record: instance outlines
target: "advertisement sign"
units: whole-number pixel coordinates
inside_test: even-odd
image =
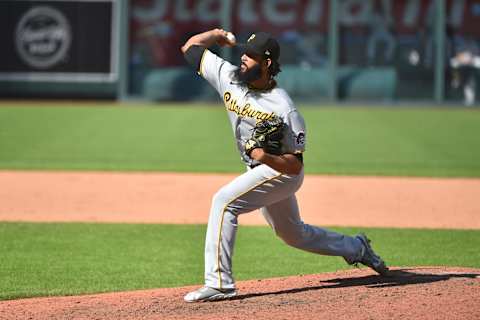
[[[118,6],[116,0],[58,1],[49,0],[39,1],[13,0],[0,1],[0,37],[3,43],[0,52],[0,81],[55,81],[88,82],[115,82],[118,77],[117,67],[118,57],[118,26]]]

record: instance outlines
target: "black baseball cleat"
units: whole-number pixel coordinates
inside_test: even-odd
[[[371,268],[379,274],[383,276],[387,276],[389,271],[387,266],[386,266],[384,261],[374,252],[370,244],[370,241],[365,234],[361,233],[355,237],[362,242],[363,247],[362,248],[362,258],[358,261],[354,261],[352,264],[356,265],[360,263]]]

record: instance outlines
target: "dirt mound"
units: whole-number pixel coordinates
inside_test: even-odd
[[[103,294],[82,296],[26,299],[0,302],[0,319],[321,319],[480,319],[480,269],[435,267],[418,267],[414,268],[393,268],[390,277],[379,277],[368,269],[356,269],[340,272],[292,277],[238,282],[239,296],[231,300],[209,303],[183,303],[183,295],[196,287],[188,287]]]

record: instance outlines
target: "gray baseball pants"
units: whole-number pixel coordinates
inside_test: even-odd
[[[210,287],[224,289],[236,288],[232,270],[232,258],[238,224],[237,219],[240,214],[260,209],[264,217],[274,231],[284,242],[293,247],[322,255],[341,256],[349,263],[358,260],[361,253],[362,243],[355,238],[303,223],[300,217],[295,192],[302,186],[304,175],[303,171],[298,175],[284,175],[266,165],[261,165],[249,170],[221,188],[213,197],[206,236],[205,251],[205,285]]]

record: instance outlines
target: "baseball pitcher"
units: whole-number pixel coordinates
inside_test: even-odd
[[[278,42],[269,34],[262,32],[253,33],[245,44],[237,44],[233,35],[221,29],[215,29],[192,36],[181,49],[187,62],[217,91],[224,103],[232,128],[237,147],[247,171],[217,191],[213,198],[208,223],[205,247],[205,286],[186,295],[184,299],[188,302],[210,301],[230,298],[237,294],[232,269],[232,259],[239,215],[259,209],[277,236],[290,246],[317,254],[343,257],[350,264],[362,263],[384,276],[389,271],[383,261],[371,248],[369,239],[363,234],[352,237],[306,224],[301,219],[295,193],[301,187],[304,176],[303,155],[306,143],[306,128],[304,120],[287,93],[276,84],[275,77],[280,71],[280,48]],[[242,51],[240,66],[235,66],[207,49],[215,44],[222,46],[239,46]]]

